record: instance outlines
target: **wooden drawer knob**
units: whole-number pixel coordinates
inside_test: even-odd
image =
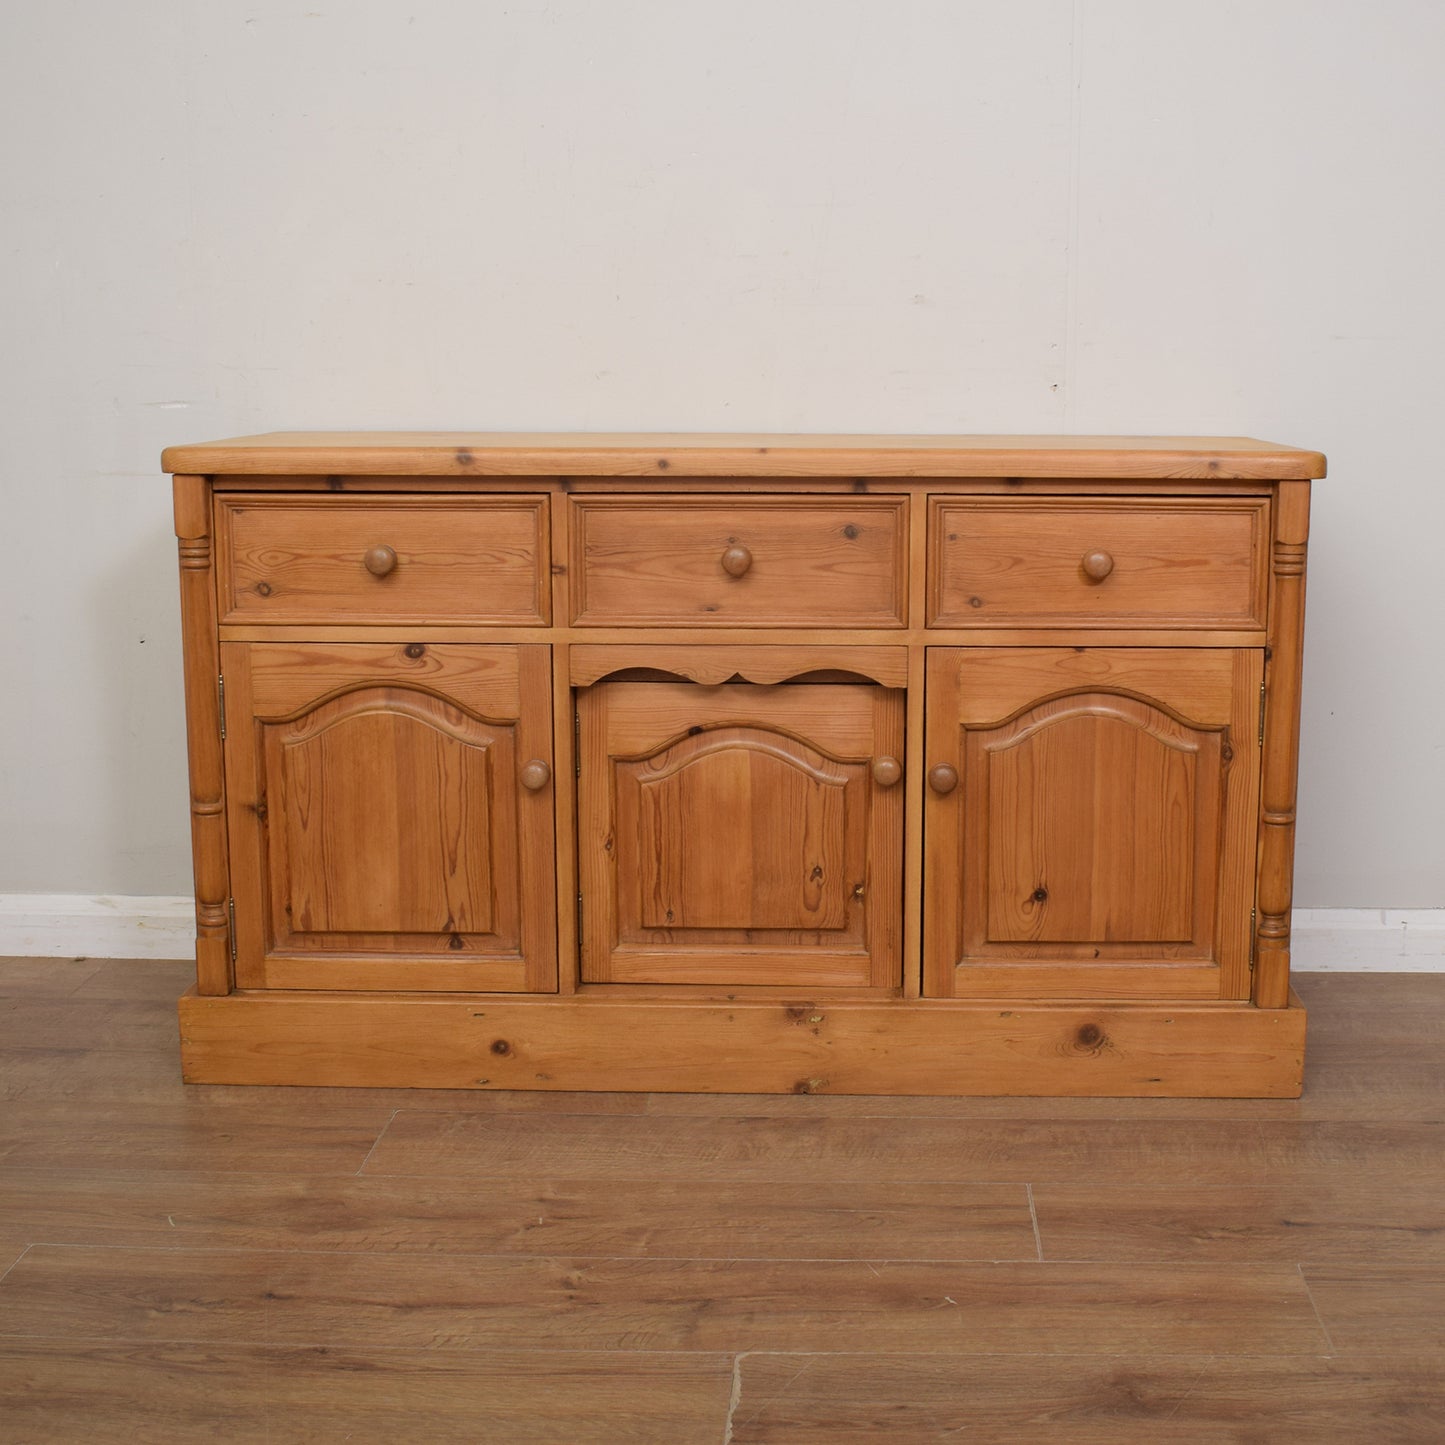
[[[927,776],[930,788],[940,796],[946,796],[955,790],[959,781],[958,772],[952,765],[941,763],[930,769]]]
[[[1101,582],[1111,574],[1115,565],[1114,559],[1108,551],[1101,549],[1096,549],[1086,553],[1081,560],[1082,570],[1092,582]]]
[[[723,553],[720,560],[724,571],[736,578],[740,578],[748,572],[753,562],[753,555],[745,545],[735,544],[727,548]]]
[[[891,787],[897,784],[902,776],[902,767],[897,759],[885,755],[875,759],[872,768],[872,775],[876,784],[882,787]]]
[[[366,569],[373,575],[379,578],[387,575],[395,569],[398,560],[396,551],[390,546],[383,544],[368,549],[363,559]]]
[[[536,792],[545,787],[551,776],[551,770],[547,762],[540,759],[532,759],[521,769],[520,780],[523,786],[530,791]]]

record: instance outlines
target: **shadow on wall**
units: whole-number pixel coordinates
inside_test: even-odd
[[[130,537],[130,545],[109,552],[109,565],[89,578],[92,667],[89,689],[94,718],[79,733],[98,739],[104,794],[90,824],[101,831],[98,875],[75,886],[133,895],[184,894],[191,892],[189,809],[176,543],[171,526],[167,478],[144,478],[144,486],[163,490],[168,504],[157,510],[155,523]],[[85,826],[85,801],[80,800],[78,825]]]

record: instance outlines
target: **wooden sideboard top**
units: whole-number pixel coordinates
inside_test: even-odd
[[[1321,453],[1240,437],[840,435],[638,433],[357,432],[280,432],[168,447],[161,457],[165,472],[189,474],[318,474],[450,476],[612,476],[666,480],[669,476],[1105,478],[1207,481],[1268,481],[1324,477],[1326,460]]]

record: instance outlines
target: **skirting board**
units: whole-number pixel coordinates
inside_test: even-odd
[[[44,894],[0,894],[0,957],[89,957],[180,960],[192,956],[194,932],[193,902],[190,897]],[[1293,969],[1303,971],[1445,972],[1445,912],[1444,908],[1419,910],[1345,909],[1299,909],[1293,914]]]
[[[194,956],[195,922],[194,900],[188,896],[134,896],[43,894],[0,894],[0,956],[23,957],[149,959],[186,959]]]
[[[1298,909],[1293,912],[1291,970],[1298,972],[1360,971],[1397,972],[1445,972],[1445,909],[1405,910],[1347,909]]]

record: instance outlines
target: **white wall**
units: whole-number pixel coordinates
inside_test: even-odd
[[[260,430],[333,426],[1245,433],[1326,450],[1332,475],[1315,493],[1297,901],[1311,907],[1431,908],[1445,905],[1444,484],[1432,442],[1445,334],[1443,8],[1432,0],[1254,0],[1193,4],[1135,0],[509,0],[256,0],[54,0],[5,7],[0,26],[0,153],[3,157],[3,646],[0,668],[0,892],[180,894],[189,888],[174,553],[161,445]]]

